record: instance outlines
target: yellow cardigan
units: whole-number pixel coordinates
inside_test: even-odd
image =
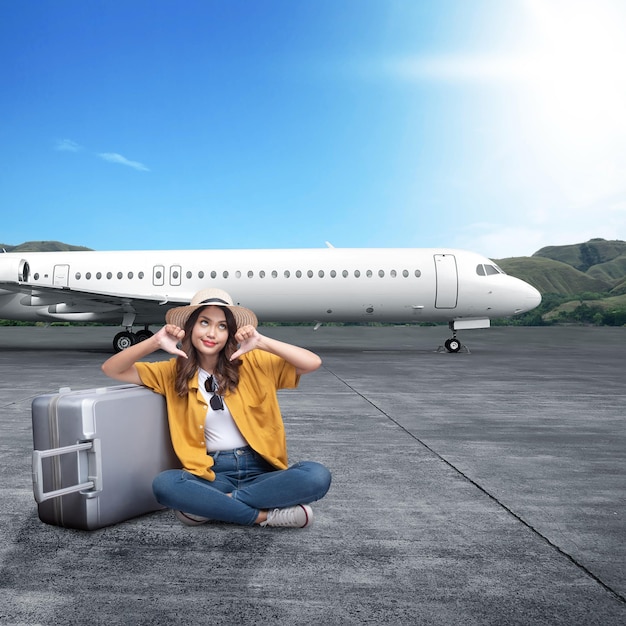
[[[236,390],[225,394],[224,399],[241,433],[251,447],[277,469],[287,469],[287,450],[284,426],[276,394],[277,390],[298,387],[300,377],[293,366],[281,358],[261,350],[254,350],[241,356],[240,379]],[[215,474],[211,469],[214,460],[207,454],[204,433],[204,424],[207,411],[207,402],[198,387],[198,371],[189,382],[189,393],[181,398],[174,389],[176,370],[176,358],[167,361],[155,362],[139,362],[135,364],[143,385],[166,397],[170,435],[174,449],[185,470],[208,480],[214,480]]]

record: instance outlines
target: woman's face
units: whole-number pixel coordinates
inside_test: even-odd
[[[227,343],[229,335],[228,326],[224,311],[221,307],[213,306],[208,306],[200,312],[192,330],[192,343],[200,357],[216,357],[223,350]]]

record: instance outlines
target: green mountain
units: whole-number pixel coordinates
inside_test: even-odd
[[[90,248],[79,246],[75,246],[56,241],[31,241],[15,246],[4,244],[0,244],[0,250],[3,249],[7,252],[36,252],[59,251],[88,251]]]
[[[610,282],[593,277],[576,269],[565,262],[533,256],[534,257],[514,257],[495,261],[506,273],[521,279],[536,287],[542,294],[551,293],[566,295],[574,295],[586,292],[608,292],[613,287]]]
[[[626,242],[617,240],[612,241],[596,238],[585,243],[569,245],[545,247],[534,253],[533,257],[544,257],[565,263],[583,272],[588,272],[591,268],[601,266],[614,261],[621,256],[626,263]]]
[[[609,241],[602,239],[593,239],[585,243],[560,246],[551,246],[540,249],[530,257],[516,257],[503,259],[496,261],[505,272],[527,281],[534,286],[542,293],[554,293],[564,295],[571,295],[589,292],[617,295],[624,293],[624,281],[626,281],[626,242],[618,240]]]
[[[532,316],[536,322],[539,315],[544,322],[571,322],[618,325],[626,324],[626,242],[618,240],[609,241],[598,238],[584,243],[560,246],[551,246],[540,249],[530,257],[514,257],[497,260],[498,265],[507,273],[533,285],[542,293],[543,301],[539,308],[522,316],[528,320]]]

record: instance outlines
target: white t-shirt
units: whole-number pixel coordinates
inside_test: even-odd
[[[223,450],[228,450],[241,447],[246,447],[248,443],[241,434],[223,398],[222,401],[224,408],[223,410],[213,410],[210,405],[210,400],[214,393],[207,392],[205,388],[205,382],[210,375],[200,367],[198,381],[200,389],[207,402],[208,407],[204,427],[204,432],[207,452],[213,452]]]

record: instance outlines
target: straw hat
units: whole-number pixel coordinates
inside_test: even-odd
[[[251,325],[257,328],[258,322],[256,315],[250,310],[241,306],[234,305],[231,296],[226,292],[220,289],[214,288],[207,288],[196,293],[192,299],[190,305],[171,309],[166,312],[166,323],[175,325],[183,329],[189,317],[196,309],[211,305],[226,307],[233,313],[238,329],[246,325]]]

